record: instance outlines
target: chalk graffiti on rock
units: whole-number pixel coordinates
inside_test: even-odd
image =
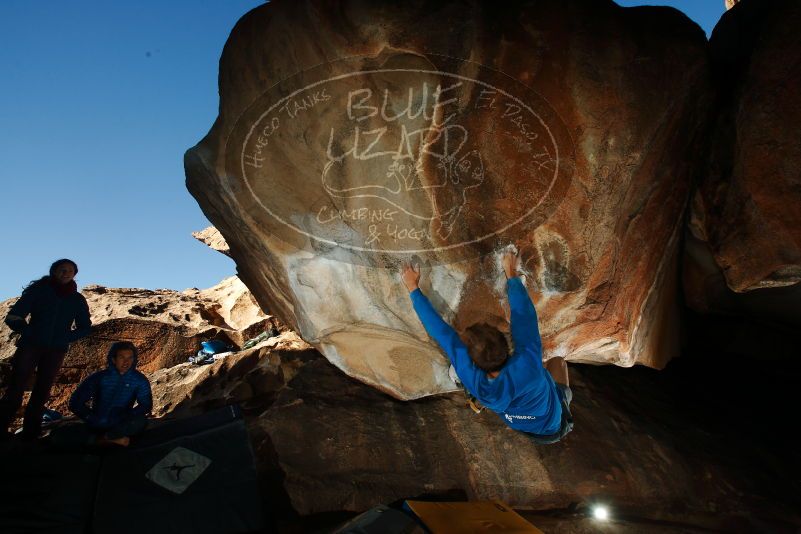
[[[353,72],[308,83],[280,98],[265,98],[258,117],[252,118],[240,150],[239,171],[251,196],[280,224],[310,238],[360,251],[423,252],[463,246],[503,231],[530,215],[548,195],[560,171],[559,147],[549,124],[524,101],[494,84],[448,72],[416,69],[384,69]],[[472,237],[467,230],[471,216],[483,218],[481,211],[500,193],[496,184],[510,174],[523,184],[532,208],[513,220],[499,219],[488,234]],[[287,187],[288,172],[299,185],[298,191],[317,191],[312,226],[296,224],[291,202],[276,202],[274,190]],[[309,161],[308,168],[297,166],[296,161]],[[329,236],[351,236],[347,242]]]

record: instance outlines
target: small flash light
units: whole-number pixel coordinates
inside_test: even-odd
[[[604,506],[600,505],[596,505],[592,510],[594,518],[600,521],[606,521],[609,517],[609,513],[608,509]]]

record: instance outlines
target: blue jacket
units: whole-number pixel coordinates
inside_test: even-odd
[[[83,295],[76,291],[66,296],[59,296],[53,286],[45,281],[34,285],[24,290],[21,296],[11,308],[4,322],[12,329],[22,335],[17,342],[18,346],[32,345],[66,351],[70,343],[88,335],[91,329],[91,323],[88,305]],[[29,323],[25,319],[29,314],[31,318]],[[73,322],[77,328],[72,330]]]
[[[491,378],[472,361],[467,348],[453,329],[440,316],[419,288],[410,293],[414,308],[428,334],[440,345],[449,358],[465,388],[485,406],[497,413],[513,429],[542,435],[553,434],[560,429],[562,409],[555,383],[543,366],[541,341],[538,328],[536,311],[520,278],[515,276],[507,281],[507,291],[511,312],[510,320],[514,351],[496,378]]]
[[[133,366],[126,372],[120,375],[111,358],[113,346],[107,357],[108,365],[107,369],[93,373],[82,382],[73,393],[69,402],[69,408],[77,416],[93,427],[107,429],[134,417],[147,415],[152,409],[152,397],[150,384],[147,378],[135,368],[137,363],[138,356],[135,350]],[[87,404],[92,401],[91,407]]]

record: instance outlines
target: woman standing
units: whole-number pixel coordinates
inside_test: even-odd
[[[91,323],[87,301],[78,291],[74,278],[78,271],[77,264],[70,259],[60,259],[52,264],[48,275],[32,282],[24,289],[20,298],[11,308],[5,322],[9,327],[20,335],[12,362],[12,372],[7,390],[0,402],[0,437],[8,436],[7,430],[22,402],[24,387],[36,369],[36,380],[24,414],[23,439],[36,439],[40,432],[44,406],[49,397],[52,385],[61,366],[69,344],[89,334]]]

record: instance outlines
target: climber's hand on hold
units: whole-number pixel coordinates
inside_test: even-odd
[[[411,292],[418,288],[420,277],[419,265],[415,265],[414,267],[409,263],[404,262],[402,269],[402,280],[409,292]]]
[[[517,276],[518,254],[516,247],[514,250],[508,250],[503,254],[502,259],[502,265],[507,279]]]

